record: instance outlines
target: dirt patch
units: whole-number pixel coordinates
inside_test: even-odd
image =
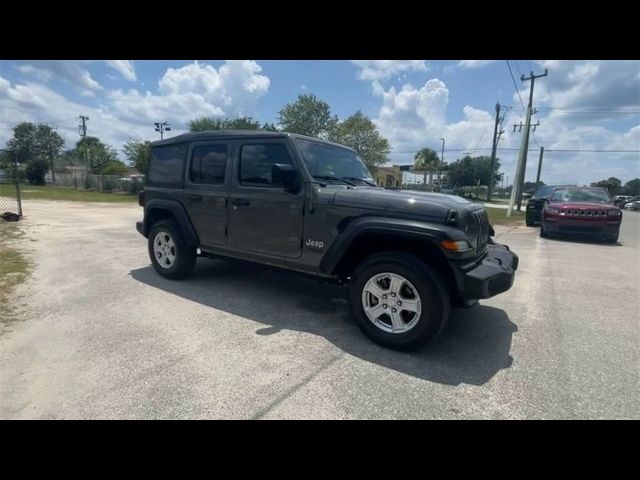
[[[17,308],[13,294],[17,286],[26,280],[31,270],[31,265],[29,261],[21,250],[18,245],[20,241],[24,236],[24,232],[18,223],[8,222],[0,220],[0,334],[7,330],[9,324],[17,319]]]

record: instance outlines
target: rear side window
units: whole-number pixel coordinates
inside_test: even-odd
[[[185,144],[177,144],[173,145],[160,146],[151,148],[151,156],[148,175],[148,182],[151,184],[182,187],[183,180],[184,164],[187,149]]]
[[[190,181],[194,183],[211,184],[220,184],[224,183],[227,161],[227,146],[223,144],[215,145],[204,145],[193,147],[192,159],[190,173]]]
[[[250,144],[242,146],[240,157],[240,182],[244,185],[273,187],[282,185],[272,183],[272,166],[275,164],[291,164],[291,160],[284,144],[269,143],[267,144]]]

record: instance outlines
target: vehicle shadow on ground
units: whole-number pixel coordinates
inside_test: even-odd
[[[219,260],[199,259],[193,276],[186,280],[172,281],[163,278],[150,266],[131,271],[132,279],[186,299],[263,324],[255,333],[259,335],[274,335],[283,330],[294,330],[322,336],[347,353],[369,362],[429,381],[450,385],[468,384],[481,385],[487,382],[500,370],[510,367],[513,359],[510,355],[512,336],[518,329],[503,310],[482,305],[467,309],[453,309],[448,325],[438,339],[423,349],[413,352],[397,352],[376,345],[363,335],[353,322],[347,302],[347,287],[321,284],[314,280],[270,270],[260,266]]]
[[[595,238],[587,238],[579,237],[568,235],[564,235],[560,236],[549,236],[544,239],[553,242],[558,242],[569,243],[595,245],[606,247],[619,247],[624,245],[621,242],[611,243]]]

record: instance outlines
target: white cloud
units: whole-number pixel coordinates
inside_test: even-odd
[[[547,76],[537,80],[535,86],[534,99],[536,106],[557,108],[609,110],[631,108],[636,110],[640,109],[640,60],[626,61],[610,60],[612,61],[543,61],[537,62],[541,68],[548,68],[549,72]],[[521,84],[520,93],[523,99],[528,98],[529,82]],[[514,101],[520,102],[517,96],[514,92]],[[606,114],[601,117],[612,116]],[[593,121],[593,117],[588,120]]]
[[[447,111],[450,93],[444,82],[438,79],[430,79],[420,88],[405,84],[400,90],[393,87],[386,89],[378,82],[373,82],[373,94],[382,98],[382,105],[376,122],[381,133],[390,140],[392,147],[391,159],[393,163],[402,164],[412,163],[415,152],[427,146],[440,153],[441,137],[446,138],[446,149],[460,149],[455,152],[445,152],[445,160],[450,162],[460,158],[466,149],[476,154],[489,155],[493,131],[494,113],[475,108],[469,105],[462,108],[463,119],[453,123],[447,122]],[[530,139],[530,150],[537,149],[536,139],[546,150],[542,178],[545,182],[570,183],[586,183],[611,176],[617,176],[624,181],[640,176],[640,153],[607,154],[584,152],[553,152],[552,149],[640,149],[640,126],[634,126],[627,131],[617,131],[595,123],[568,123],[559,115],[551,115],[541,119],[541,126]],[[513,133],[507,125],[519,120],[519,114],[516,110],[508,118],[500,147],[514,150],[499,150],[498,155],[504,173],[513,179],[515,164],[522,137],[521,133]],[[529,152],[527,166],[527,180],[535,180],[538,156],[536,152]],[[487,149],[474,151],[475,147]]]
[[[497,61],[498,60],[462,60],[456,65],[460,67],[475,69],[484,67],[493,63]]]
[[[166,120],[171,124],[173,136],[185,132],[189,120],[202,115],[226,116],[255,115],[257,100],[267,93],[270,83],[269,78],[261,74],[261,67],[254,61],[228,61],[217,69],[209,65],[195,63],[176,69],[168,69],[160,80],[157,93],[139,91],[134,89],[100,92],[96,99],[98,107],[92,107],[69,99],[52,89],[49,85],[32,81],[12,83],[0,76],[0,109],[3,113],[3,118],[0,122],[0,144],[4,145],[11,136],[11,127],[23,121],[52,123],[59,126],[58,131],[66,141],[66,148],[71,148],[78,140],[77,120],[73,118],[83,114],[89,116],[88,134],[97,136],[104,142],[119,150],[128,138],[158,139],[153,129],[153,122]],[[81,89],[80,96],[95,96],[95,91],[91,89]]]
[[[16,68],[23,74],[34,76],[38,79],[45,82],[52,80],[57,80],[62,81],[84,90],[99,91],[103,88],[91,75],[84,67],[87,61],[67,60],[43,60],[39,61],[33,61],[29,63],[20,65]]]
[[[352,60],[352,63],[356,65],[360,70],[357,77],[363,80],[368,81],[385,80],[398,73],[408,71],[428,71],[426,62],[423,60]]]
[[[440,145],[440,137],[446,138],[447,148],[474,148],[486,127],[492,124],[492,118],[489,113],[467,106],[463,108],[464,119],[457,123],[447,124],[446,111],[449,100],[449,90],[440,79],[429,79],[420,89],[406,84],[398,91],[394,86],[386,90],[378,83],[374,84],[374,93],[382,97],[383,103],[377,121],[381,134],[390,139],[396,151],[415,150],[425,147],[429,147],[439,150],[436,146]],[[404,163],[412,160],[412,154],[404,154]]]
[[[185,128],[188,121],[198,116],[255,116],[257,100],[266,94],[270,85],[269,78],[261,74],[261,68],[255,61],[228,61],[217,69],[210,65],[195,62],[177,69],[169,68],[160,80],[157,94],[147,91],[143,94],[134,89],[112,91],[107,96],[115,113],[129,121],[137,123],[146,123],[167,120]]]
[[[106,64],[117,71],[127,80],[132,81],[136,81],[137,77],[133,63],[131,60],[107,60]]]

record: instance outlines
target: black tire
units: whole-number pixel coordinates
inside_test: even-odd
[[[530,226],[535,226],[535,223],[531,220],[529,216],[526,216],[525,220],[526,226],[532,227]]]
[[[415,349],[434,339],[443,329],[449,316],[451,306],[448,288],[442,278],[415,255],[395,251],[378,253],[365,259],[352,274],[349,290],[350,305],[357,325],[371,340],[383,346],[398,350],[410,350]],[[408,332],[398,333],[387,332],[375,325],[367,316],[364,310],[362,299],[363,290],[367,282],[377,274],[386,272],[393,273],[400,275],[406,279],[413,285],[419,296],[422,309],[416,324]]]
[[[170,219],[164,219],[157,222],[151,227],[148,238],[148,252],[154,269],[162,276],[174,280],[186,278],[191,274],[195,265],[197,258],[196,248],[186,244],[182,235],[178,227],[174,221]],[[154,242],[158,234],[163,232],[173,240],[175,257],[173,264],[169,267],[163,267],[158,261],[154,252]]]
[[[544,238],[548,238],[549,236],[544,226],[544,222],[542,221],[540,226],[539,235],[540,237]]]
[[[614,244],[618,242],[619,234],[617,231],[615,235],[613,235],[605,237],[605,241],[608,243],[612,243]]]

